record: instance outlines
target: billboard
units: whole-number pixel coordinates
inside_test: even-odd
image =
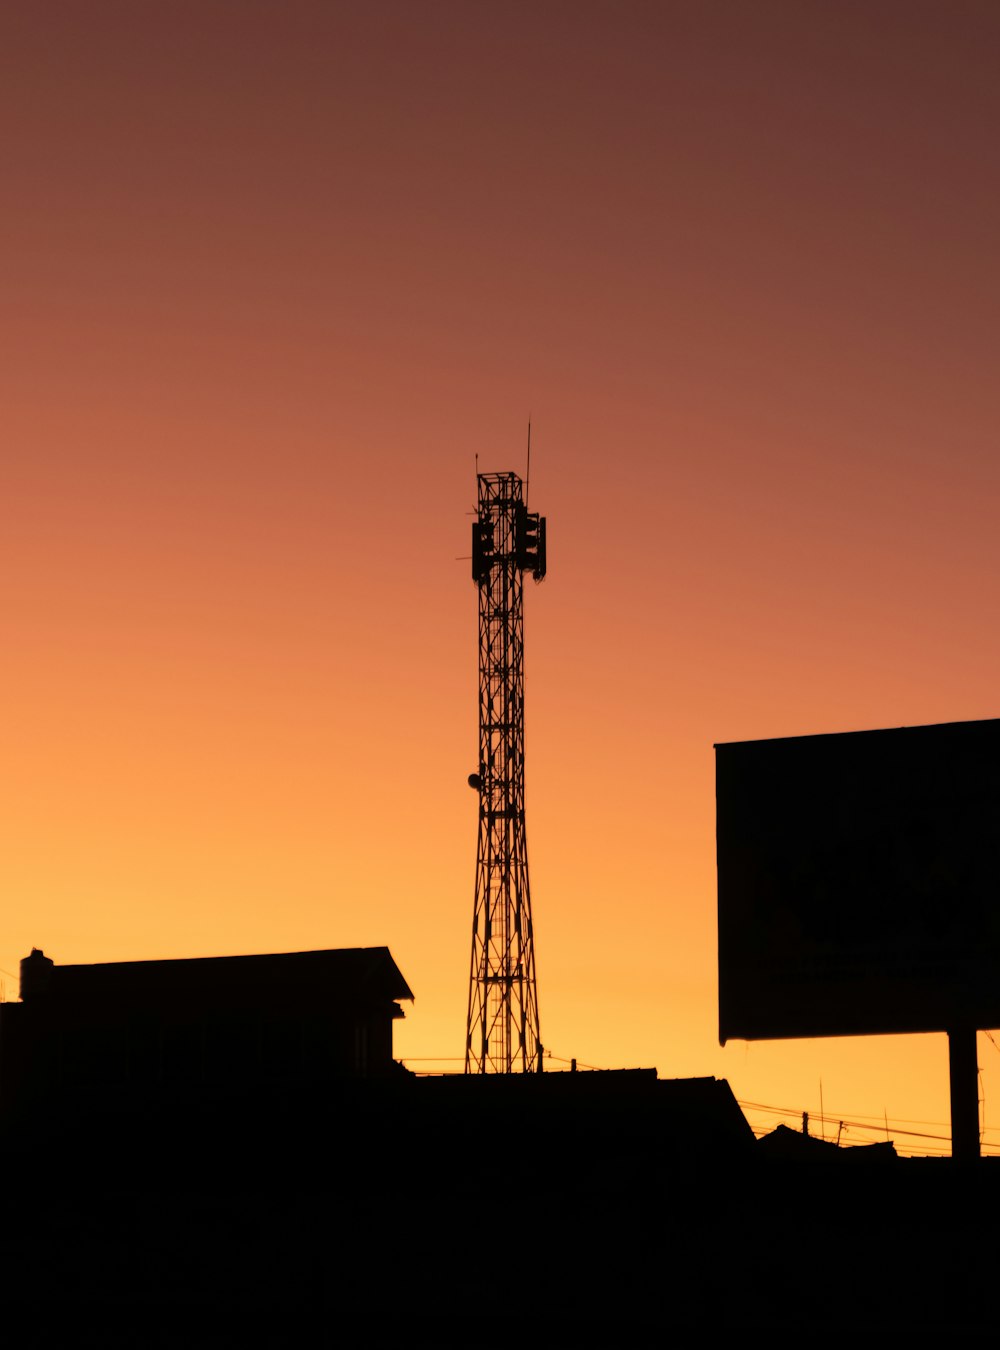
[[[990,720],[716,745],[720,1040],[924,1032],[1000,1026],[1000,720]]]

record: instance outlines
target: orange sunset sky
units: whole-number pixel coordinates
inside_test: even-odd
[[[717,1045],[713,742],[1000,716],[997,311],[1000,6],[963,0],[490,4],[223,0],[10,0],[1,9],[0,665],[0,969],[12,999],[19,959],[36,945],[63,963],[387,944],[417,996],[395,1044],[418,1062],[463,1054],[476,837],[476,594],[466,560],[476,469],[523,471],[526,420],[533,417],[531,505],[549,519],[549,579],[526,590],[527,803],[542,1039],[553,1054],[596,1066],[655,1065],[662,1076],[724,1075],[742,1100],[820,1113],[852,1122],[865,1115],[948,1136],[945,1037]],[[979,1036],[987,1137],[1000,1145],[1000,1052]]]

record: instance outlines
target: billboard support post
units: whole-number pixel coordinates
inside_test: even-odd
[[[961,1162],[978,1159],[980,1155],[978,1074],[976,1029],[965,1026],[948,1030],[952,1145],[952,1158]]]

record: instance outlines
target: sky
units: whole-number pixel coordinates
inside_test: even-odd
[[[480,3],[9,0],[0,11],[0,744],[0,964],[7,999],[32,945],[63,963],[387,944],[416,995],[395,1045],[414,1067],[457,1067],[464,1048],[476,838],[477,599],[467,563],[476,469],[522,471],[532,418],[531,506],[548,517],[548,579],[526,591],[527,812],[542,1038],[553,1060],[728,1078],[739,1100],[848,1121],[846,1143],[893,1132],[900,1149],[948,1149],[945,1037],[717,1044],[714,742],[998,716],[998,188],[1000,12],[994,3],[815,0]],[[1000,1146],[1000,1050],[979,1035],[986,1136]]]

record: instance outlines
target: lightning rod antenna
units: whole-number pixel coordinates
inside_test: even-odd
[[[525,509],[527,509],[529,498],[530,476],[531,425],[531,418],[529,414],[527,429],[527,460],[525,482]]]

